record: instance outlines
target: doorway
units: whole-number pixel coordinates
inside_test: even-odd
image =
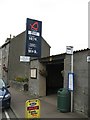
[[[46,67],[47,72],[46,83],[46,95],[55,94],[56,94],[59,89],[62,88],[63,88],[63,80],[64,82],[63,78],[64,80],[62,73],[62,72],[64,69],[64,63],[57,63],[59,64],[55,63],[56,64],[53,63],[51,64],[47,64]]]

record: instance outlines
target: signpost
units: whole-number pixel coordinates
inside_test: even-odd
[[[25,104],[25,118],[29,119],[32,118],[30,119],[36,118],[40,118],[40,100],[38,99],[33,99],[31,100],[27,100]]]
[[[71,92],[71,112],[73,112],[73,46],[67,46],[66,49],[66,53],[70,55],[71,55],[71,71],[68,75],[69,85],[69,89]]]
[[[66,53],[72,55],[73,55],[73,46],[66,46]]]

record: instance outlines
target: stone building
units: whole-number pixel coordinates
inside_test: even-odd
[[[6,39],[5,44],[3,44],[0,48],[0,78],[1,78],[6,82],[4,83],[8,83],[8,64],[9,60],[8,62],[9,58],[9,45],[10,41],[8,41],[12,38],[7,38],[7,41]]]
[[[63,53],[63,54],[46,57],[39,59],[35,59],[31,60],[30,65],[30,70],[34,70],[32,71],[36,73],[34,74],[37,76],[32,76],[32,72],[30,72],[29,77],[30,75],[29,84],[29,91],[33,94],[37,95],[38,96],[45,96],[50,94],[54,94],[57,93],[58,89],[63,88],[68,88],[68,74],[70,71],[71,65],[70,61],[71,59],[70,57],[72,56],[65,54],[67,53]],[[73,59],[74,63],[73,67],[74,71],[74,104],[74,111],[81,112],[84,114],[88,115],[89,111],[89,90],[88,92],[89,85],[88,87],[89,79],[89,72],[88,67],[90,63],[88,61],[87,63],[87,58],[88,54],[90,51],[90,49],[85,49],[83,50],[75,51],[73,57],[74,57]],[[64,71],[64,76],[63,78],[62,71]]]
[[[68,88],[68,74],[70,71],[70,65],[71,67],[70,58],[71,56],[66,54],[66,53],[55,55],[50,56],[50,47],[48,43],[42,38],[41,41],[41,58],[33,57],[30,59],[30,62],[20,62],[20,56],[25,56],[25,32],[22,33],[11,39],[3,45],[1,46],[0,50],[1,56],[0,58],[2,73],[1,77],[7,79],[7,83],[8,82],[15,80],[16,77],[20,76],[24,77],[28,77],[29,81],[29,92],[39,97],[44,96],[46,96],[52,94],[57,94],[58,89],[63,88]],[[74,111],[81,112],[89,116],[90,114],[90,105],[89,101],[90,101],[89,85],[90,81],[89,82],[90,74],[89,75],[90,67],[90,62],[87,62],[87,56],[90,55],[90,49],[85,49],[83,50],[75,51],[73,55],[73,59],[74,79]],[[6,73],[5,70],[3,68],[3,64],[4,64],[8,71]]]
[[[5,44],[1,46],[1,58],[2,58],[1,60],[2,64],[1,62],[2,66],[2,78],[8,80],[5,82],[8,82],[14,80],[15,80],[16,77],[25,77],[29,78],[29,69],[30,69],[29,67],[30,63],[28,62],[21,62],[20,60],[20,56],[25,56],[25,47],[26,43],[25,36],[25,31],[15,37],[11,38],[13,39],[10,38]],[[48,43],[43,39],[45,38],[41,38],[41,57],[46,57],[50,55],[50,47]],[[5,63],[5,66],[8,70],[8,72],[5,72],[5,70],[3,70],[3,66]],[[29,58],[32,59],[33,59],[33,57]]]

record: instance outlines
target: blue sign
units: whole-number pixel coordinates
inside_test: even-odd
[[[41,57],[41,40],[42,26],[42,22],[40,21],[35,20],[27,18],[26,25],[26,51],[25,55],[27,56],[34,57]]]
[[[74,73],[68,73],[68,89],[72,91],[74,90]]]

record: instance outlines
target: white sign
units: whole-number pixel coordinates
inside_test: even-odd
[[[40,33],[35,31],[28,31],[28,35],[29,34],[37,36],[40,36]]]
[[[90,56],[87,56],[87,62],[90,62]]]
[[[20,62],[30,62],[30,57],[28,56],[20,56]]]
[[[68,75],[69,85],[69,90],[73,91],[73,76],[74,74],[73,73],[69,73]]]
[[[35,68],[31,68],[30,74],[31,76],[31,78],[35,78],[36,80],[37,76],[37,69]]]
[[[73,46],[66,46],[66,53],[69,54],[73,54]]]

